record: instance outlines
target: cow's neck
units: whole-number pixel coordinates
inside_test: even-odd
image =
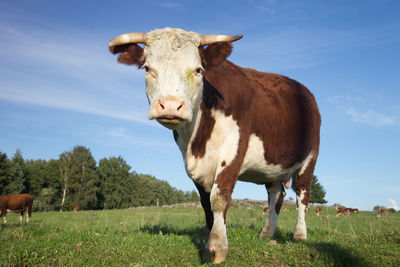
[[[185,153],[187,152],[187,148],[192,139],[197,131],[201,116],[201,111],[199,106],[197,106],[193,108],[193,114],[192,121],[184,126],[177,130],[179,137],[179,141],[178,145],[179,145],[181,149],[183,149]]]

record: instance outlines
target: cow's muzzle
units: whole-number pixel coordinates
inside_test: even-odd
[[[185,101],[176,97],[169,96],[167,97],[158,99],[155,104],[154,114],[148,117],[155,118],[159,123],[168,128],[173,130],[179,128],[184,122],[188,120],[186,113],[187,113],[187,105]]]

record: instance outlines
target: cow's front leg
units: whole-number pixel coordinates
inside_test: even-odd
[[[210,197],[211,203],[211,209],[213,213],[213,217],[214,221],[209,237],[208,248],[211,255],[214,255],[214,259],[213,263],[217,264],[225,261],[228,255],[228,243],[226,231],[226,215],[231,199],[231,191],[227,191],[220,188],[218,184],[214,184],[212,188]]]
[[[268,204],[269,208],[265,224],[260,234],[260,238],[268,237],[271,238],[274,236],[277,222],[279,214],[283,201],[284,197],[286,193],[281,182],[277,182],[273,183],[269,183],[265,184],[268,194]]]

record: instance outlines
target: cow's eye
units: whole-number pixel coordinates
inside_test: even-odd
[[[198,74],[202,73],[202,68],[196,68],[195,72],[196,70],[196,74],[197,72]]]
[[[148,72],[150,71],[150,68],[148,66],[144,66],[145,71]]]

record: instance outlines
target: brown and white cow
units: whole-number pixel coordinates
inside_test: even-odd
[[[377,218],[381,217],[383,215],[388,215],[389,211],[389,210],[385,208],[381,208],[381,210],[380,208],[376,217]]]
[[[359,212],[357,208],[346,208],[346,213],[347,211],[350,216],[352,214],[355,213],[357,214]]]
[[[7,212],[10,212],[21,213],[20,220],[21,223],[23,218],[23,217],[26,211],[27,215],[26,220],[28,224],[29,220],[30,216],[31,218],[31,213],[32,209],[33,199],[32,195],[28,194],[16,194],[14,195],[10,195],[0,196],[0,217],[3,217],[3,222],[6,223],[6,216]]]
[[[263,213],[264,214],[266,214],[268,212],[269,208],[267,205],[265,208],[264,206]]]
[[[267,188],[269,210],[265,225],[260,233],[260,237],[273,237],[285,193],[284,186],[288,187],[292,178],[292,187],[297,194],[298,215],[294,233],[294,239],[307,239],[305,212],[310,196],[310,188],[319,148],[320,115],[314,97],[306,87],[294,80],[277,74],[265,73],[235,65],[226,59],[231,54],[232,48],[231,42],[238,40],[243,36],[215,35],[204,35],[173,28],[166,28],[146,33],[133,33],[120,35],[109,42],[109,49],[114,54],[121,53],[117,61],[130,65],[136,65],[145,70],[146,91],[149,103],[148,119],[155,119],[164,126],[172,130],[174,138],[182,153],[187,173],[194,182],[200,194],[208,228],[210,232],[204,256],[214,255],[214,263],[224,262],[228,254],[228,242],[226,232],[226,215],[231,199],[231,195],[237,180],[263,184]],[[145,44],[143,48],[137,44]]]
[[[345,215],[346,213],[347,212],[345,207],[336,207],[337,211],[336,217],[340,216],[341,215]]]
[[[322,211],[322,207],[316,207],[316,215],[319,217],[321,215]]]

